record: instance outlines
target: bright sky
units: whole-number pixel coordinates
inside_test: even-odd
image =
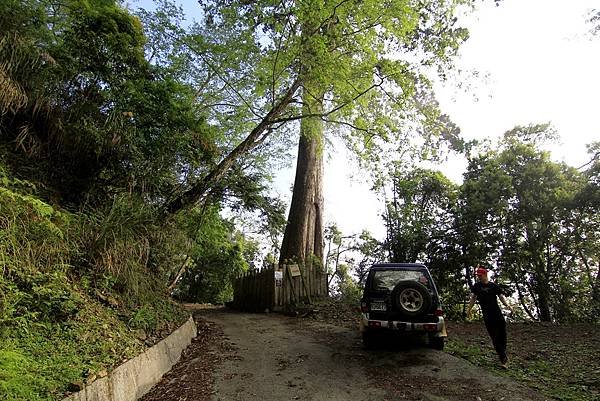
[[[588,161],[585,144],[600,140],[599,98],[600,94],[600,35],[592,39],[587,33],[591,27],[585,23],[590,9],[600,9],[600,0],[503,0],[497,7],[492,0],[478,2],[478,10],[464,19],[464,24],[470,31],[470,39],[461,49],[457,65],[458,69],[479,71],[481,79],[468,81],[470,88],[461,88],[460,79],[436,84],[436,92],[442,108],[460,128],[465,139],[496,137],[517,125],[551,122],[561,135],[562,144],[551,149],[554,158],[577,167]],[[380,216],[383,206],[370,191],[370,186],[356,177],[355,167],[342,146],[336,146],[337,153],[327,162],[325,174],[325,216],[327,222],[336,222],[344,234],[357,233],[366,228],[381,240],[386,234]],[[456,183],[460,181],[467,162],[455,157],[439,168]],[[289,200],[294,170],[280,172],[276,180],[277,192]],[[200,15],[197,0],[179,0],[190,20]],[[149,7],[150,0],[133,0],[133,7]]]
[[[503,0],[497,8],[491,1],[479,6],[479,10],[465,20],[471,35],[467,43],[462,47],[457,65],[459,69],[479,71],[482,78],[473,82],[467,93],[454,81],[436,84],[436,92],[442,108],[461,129],[463,136],[468,139],[498,136],[517,125],[550,122],[559,132],[562,144],[551,149],[553,158],[577,167],[589,160],[585,145],[593,141],[600,141],[600,113],[598,100],[600,96],[600,36],[592,39],[587,33],[591,27],[585,23],[588,10],[600,7],[600,0]],[[341,155],[332,160],[326,168],[325,191],[325,212],[327,221],[335,221],[344,234],[358,232],[365,228],[381,239],[386,235],[380,215],[384,206],[369,191],[369,185],[349,178],[345,158]],[[443,173],[459,183],[467,161],[454,158],[439,168]]]
[[[452,82],[444,86],[439,85],[436,91],[444,109],[460,127],[465,137],[474,138],[485,136],[496,136],[518,124],[524,124],[550,121],[562,136],[563,145],[552,152],[555,158],[576,166],[583,164],[586,160],[585,144],[600,139],[600,124],[597,119],[598,99],[600,92],[600,36],[592,39],[587,33],[591,27],[585,23],[590,8],[600,8],[600,1],[580,0],[566,1],[546,0],[505,0],[497,7],[489,4],[467,19],[471,37],[462,49],[458,67],[466,69],[474,69],[489,74],[489,82],[482,82],[473,94],[458,93]],[[474,95],[480,100],[475,102]]]

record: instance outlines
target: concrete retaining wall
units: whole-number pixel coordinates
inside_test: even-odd
[[[135,401],[149,391],[172,367],[179,359],[183,350],[190,344],[192,339],[197,335],[197,329],[191,316],[188,321],[170,335],[143,353],[119,366],[107,376],[95,381],[79,392],[71,395],[61,401]]]

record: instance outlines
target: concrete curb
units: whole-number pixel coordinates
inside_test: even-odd
[[[63,399],[62,401],[134,401],[140,398],[150,390],[172,367],[179,359],[183,350],[190,344],[192,339],[197,336],[197,328],[191,316],[188,321],[163,340],[136,357],[126,362],[115,369],[107,376],[97,380],[86,386],[82,390]]]

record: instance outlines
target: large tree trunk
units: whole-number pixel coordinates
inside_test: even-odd
[[[297,165],[291,206],[280,253],[280,263],[291,261],[307,264],[311,264],[315,260],[322,264],[324,249],[323,224],[323,125],[320,117],[312,117],[301,120]],[[314,113],[320,113],[322,109],[322,95],[316,98],[305,90],[303,94],[304,110],[305,114]]]
[[[552,321],[552,316],[550,306],[550,291],[549,284],[544,274],[537,272],[535,275],[536,283],[535,288],[537,293],[538,301],[538,310],[539,320],[544,322],[548,322]]]

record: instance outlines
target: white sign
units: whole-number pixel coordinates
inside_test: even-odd
[[[274,275],[275,280],[282,280],[283,278],[283,271],[276,271],[275,270]]]
[[[293,264],[295,265],[288,265],[288,268],[290,273],[292,277],[300,276],[301,275],[299,267],[297,264]]]

